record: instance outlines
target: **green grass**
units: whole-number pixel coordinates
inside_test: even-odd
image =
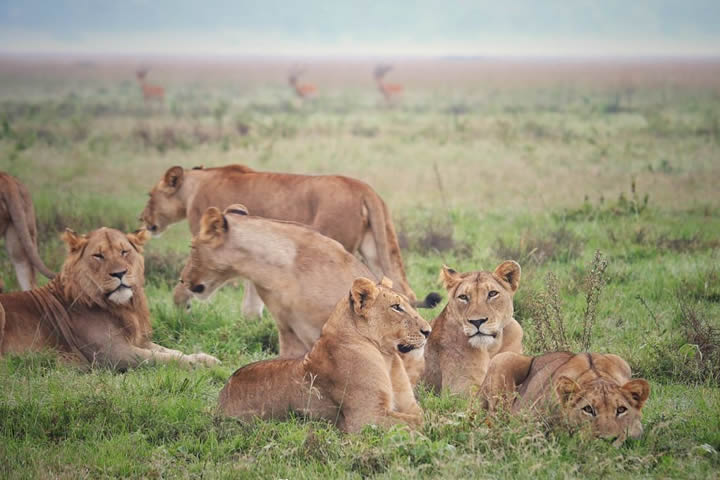
[[[41,255],[52,269],[60,267],[65,251],[57,235],[66,227],[82,232],[105,225],[132,231],[152,185],[170,165],[219,165],[237,162],[272,171],[346,174],[368,181],[387,200],[405,245],[403,253],[411,284],[419,295],[438,289],[437,274],[443,262],[459,270],[490,269],[509,257],[520,262],[524,273],[515,299],[516,317],[526,330],[526,350],[539,354],[531,311],[551,272],[554,276],[570,345],[579,346],[585,307],[584,278],[597,249],[609,262],[593,328],[592,350],[621,354],[653,387],[644,412],[645,435],[617,449],[605,441],[573,435],[529,417],[492,418],[468,399],[419,392],[426,423],[420,432],[366,428],[361,434],[345,435],[325,423],[299,420],[245,424],[215,416],[217,393],[235,368],[277,353],[277,334],[271,317],[249,321],[240,314],[241,288],[227,287],[206,304],[195,304],[189,314],[172,305],[171,291],[189,247],[187,224],[178,224],[146,247],[147,285],[156,342],[189,352],[203,351],[220,357],[222,366],[189,370],[173,365],[143,368],[122,374],[104,370],[85,371],[57,362],[51,353],[0,359],[0,478],[56,477],[311,478],[329,477],[556,478],[717,477],[720,470],[720,351],[701,349],[690,320],[720,329],[720,196],[720,137],[716,128],[720,101],[715,90],[689,83],[660,91],[655,84],[636,85],[631,104],[623,95],[617,105],[612,85],[498,87],[462,84],[451,90],[416,86],[396,108],[385,108],[372,90],[339,86],[302,105],[280,86],[237,86],[214,77],[198,80],[180,76],[170,84],[165,108],[143,107],[135,84],[123,78],[70,69],[46,76],[32,70],[0,74],[0,169],[18,176],[30,187],[37,210]],[[18,288],[4,250],[0,263],[7,289]],[[441,307],[420,313],[432,320]]]

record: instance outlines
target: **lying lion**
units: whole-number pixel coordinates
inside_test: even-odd
[[[259,172],[241,164],[215,168],[197,168],[186,170],[178,166],[170,168],[150,192],[150,198],[140,218],[153,235],[160,235],[169,225],[187,218],[193,236],[200,232],[200,219],[208,207],[216,207],[222,210],[231,204],[240,203],[248,206],[255,216],[297,222],[310,226],[319,232],[338,241],[348,252],[361,254],[376,277],[387,276],[414,303],[416,297],[407,280],[395,230],[387,207],[378,194],[366,183],[348,177],[323,175],[317,176]],[[262,315],[263,305],[252,283],[246,282],[242,311],[247,316]],[[176,291],[176,299],[184,303],[182,289]],[[423,304],[431,309],[436,302],[432,304]]]
[[[36,287],[36,272],[40,272],[50,280],[56,275],[46,267],[38,253],[36,239],[37,235],[35,214],[31,198],[27,189],[20,181],[6,173],[0,171],[0,236],[4,236],[6,248],[10,259],[14,266],[20,289],[26,291]],[[4,287],[2,280],[0,278],[0,293]]]
[[[373,278],[373,274],[366,266],[334,240],[300,224],[250,216],[243,205],[230,205],[223,214],[216,207],[209,208],[203,216],[199,234],[193,238],[190,256],[182,272],[181,285],[200,299],[207,299],[223,284],[237,277],[247,278],[255,284],[260,296],[275,320],[279,331],[280,357],[297,357],[307,352],[319,337],[323,326],[339,300],[345,296],[354,279],[360,277]]]
[[[440,276],[449,295],[448,304],[433,323],[433,330],[425,350],[426,368],[421,380],[436,391],[446,388],[455,393],[467,394],[482,385],[492,357],[502,352],[522,353],[522,328],[513,317],[513,297],[518,288],[521,274],[520,266],[515,261],[505,261],[496,268],[494,272],[482,271],[466,273],[460,273],[443,265]]]
[[[146,230],[126,235],[116,230],[102,228],[81,236],[67,229],[62,238],[67,245],[68,255],[58,276],[45,286],[26,292],[0,294],[0,355],[50,349],[69,354],[77,360],[123,370],[147,362],[164,362],[177,361],[184,364],[216,364],[219,360],[203,353],[186,355],[179,351],[165,348],[151,342],[150,316],[144,291],[144,263],[141,246],[150,238]]]
[[[556,352],[533,357],[526,356],[511,352],[506,352],[498,355],[492,359],[489,370],[481,390],[481,394],[486,407],[494,411],[501,405],[515,412],[522,409],[533,409],[545,415],[555,406],[559,406],[570,425],[578,427],[588,424],[596,436],[617,440],[616,445],[622,444],[627,436],[638,439],[643,433],[641,410],[650,394],[650,384],[644,379],[631,380],[631,369],[625,360],[618,356],[610,354]]]
[[[322,330],[322,334],[309,353],[299,358],[269,360],[253,363],[239,369],[232,375],[219,395],[219,409],[225,415],[248,420],[254,417],[284,419],[292,411],[311,418],[328,420],[347,432],[356,432],[368,424],[390,425],[407,424],[416,428],[422,426],[422,411],[415,399],[409,378],[398,353],[422,348],[430,331],[430,325],[417,314],[405,297],[381,283],[377,285],[367,278],[358,278],[353,282],[348,295],[339,302]]]

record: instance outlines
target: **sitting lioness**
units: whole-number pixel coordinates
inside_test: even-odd
[[[513,412],[531,407],[545,416],[553,406],[560,406],[564,416],[572,426],[580,426],[588,424],[597,436],[616,440],[616,445],[622,444],[627,436],[638,439],[643,433],[641,410],[650,394],[650,384],[644,379],[631,379],[631,370],[627,362],[617,355],[589,353],[574,354],[566,352],[549,353],[535,357],[526,356],[511,352],[506,352],[498,355],[492,359],[489,370],[481,390],[481,394],[486,407],[493,411],[500,405],[511,408]]]
[[[505,261],[492,272],[484,271],[460,273],[446,266],[441,269],[440,277],[449,295],[448,304],[433,323],[433,330],[425,350],[426,368],[421,380],[435,391],[446,388],[453,393],[466,394],[482,385],[492,357],[506,351],[522,353],[522,328],[513,317],[513,297],[518,288],[521,274],[520,266],[515,261]]]
[[[150,198],[140,218],[153,235],[159,235],[170,225],[187,218],[192,235],[197,235],[200,230],[200,218],[209,207],[216,207],[222,210],[232,204],[243,203],[257,216],[302,223],[337,241],[350,253],[360,252],[376,278],[388,276],[398,289],[415,303],[416,297],[407,280],[396,234],[388,208],[380,197],[368,184],[352,178],[334,175],[299,175],[256,171],[244,165],[229,165],[224,167],[183,169],[179,166],[171,167],[150,191]],[[260,316],[264,307],[251,282],[245,282],[245,292],[242,307],[245,316]],[[184,300],[178,297],[183,290],[176,290],[176,299]]]
[[[37,234],[35,214],[31,198],[27,189],[20,181],[8,174],[0,171],[0,237],[4,237],[6,249],[15,269],[20,289],[26,291],[36,287],[36,272],[40,272],[50,280],[56,275],[47,268],[38,254],[36,238]],[[4,287],[0,278],[0,293]]]
[[[52,349],[69,355],[75,360],[120,369],[136,366],[144,362],[161,362],[178,361],[185,364],[218,364],[217,358],[201,353],[186,355],[179,351],[167,349],[151,342],[150,316],[144,291],[144,264],[141,248],[150,235],[144,230],[127,235],[114,229],[102,228],[82,236],[68,230],[62,236],[69,252],[59,275],[45,286],[26,292],[0,294],[0,355]]]
[[[390,425],[395,424],[407,424],[413,427],[420,427],[422,423],[422,411],[414,397],[411,384],[398,352],[406,352],[423,347],[430,332],[430,325],[417,314],[405,297],[381,283],[377,285],[369,279],[359,278],[353,282],[349,293],[340,301],[323,327],[322,334],[308,354],[298,358],[269,360],[253,363],[239,369],[232,375],[219,395],[219,409],[225,415],[248,420],[254,417],[282,419],[295,412],[308,417],[328,420],[347,432],[356,432],[368,424]]]
[[[323,326],[339,300],[345,296],[354,279],[360,277],[373,278],[372,272],[360,261],[348,252],[336,241],[300,224],[250,216],[243,204],[230,205],[222,214],[217,208],[210,207],[202,217],[199,234],[193,238],[191,252],[181,276],[181,286],[200,299],[207,299],[223,284],[237,277],[244,277],[254,283],[260,296],[272,315],[278,327],[280,356],[295,357],[306,353],[319,337]]]

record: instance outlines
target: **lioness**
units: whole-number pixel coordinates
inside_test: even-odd
[[[433,323],[433,330],[425,350],[426,367],[422,380],[436,391],[446,388],[455,393],[467,394],[482,384],[492,357],[506,351],[522,353],[522,328],[513,317],[513,297],[518,288],[521,274],[520,266],[515,261],[505,261],[496,268],[494,272],[483,271],[460,273],[444,265],[439,276],[449,294],[448,304]]]
[[[336,241],[298,223],[273,220],[249,215],[245,206],[236,204],[227,207],[224,213],[214,207],[209,208],[202,217],[200,231],[192,240],[191,254],[182,272],[181,285],[199,299],[207,299],[223,284],[236,277],[245,277],[255,284],[258,292],[275,320],[278,328],[280,355],[284,357],[295,357],[306,353],[319,337],[323,326],[340,298],[345,296],[354,279],[360,277],[374,278],[368,267],[347,251]]]
[[[136,366],[143,362],[167,362],[175,360],[185,364],[215,364],[219,360],[203,353],[186,355],[179,351],[167,349],[151,342],[150,316],[144,291],[144,261],[142,255],[142,246],[151,236],[144,230],[126,235],[110,228],[102,228],[85,235],[80,235],[68,230],[61,236],[67,245],[68,255],[59,274],[45,286],[26,292],[18,292],[0,295],[0,337],[0,354],[54,349],[88,363],[123,369]]]
[[[4,236],[7,251],[10,259],[14,266],[20,288],[25,291],[36,287],[36,270],[51,280],[56,275],[45,266],[38,253],[36,239],[37,234],[35,214],[31,198],[27,188],[18,180],[5,172],[0,172],[0,236]],[[0,293],[5,287],[0,279]]]
[[[243,203],[257,216],[280,220],[293,221],[308,225],[325,235],[338,241],[350,254],[359,251],[376,277],[387,276],[414,303],[416,297],[407,280],[395,231],[388,208],[377,193],[366,183],[343,176],[315,176],[260,172],[242,165],[230,165],[218,168],[197,168],[186,170],[179,166],[171,167],[149,193],[150,198],[140,218],[152,235],[159,235],[171,224],[187,218],[193,236],[200,231],[200,219],[208,207],[216,207],[221,210],[234,203]],[[247,316],[262,315],[263,306],[252,283],[246,282],[242,312]],[[174,297],[182,303],[186,300],[179,289]]]
[[[531,408],[547,414],[547,410],[559,405],[569,423],[578,427],[589,423],[592,430],[599,437],[616,439],[616,445],[622,444],[627,436],[638,439],[642,434],[641,411],[650,393],[649,383],[643,379],[631,379],[631,370],[627,362],[617,355],[589,353],[574,354],[566,352],[549,353],[535,357],[524,356],[513,352],[505,352],[494,357],[480,392],[486,407],[494,410],[500,405],[511,407],[512,411]]]
[[[349,294],[340,300],[322,330],[322,334],[308,354],[298,358],[269,360],[253,363],[239,369],[232,375],[219,395],[219,408],[223,414],[244,419],[259,418],[286,418],[289,412],[293,411],[309,417],[330,420],[345,432],[355,432],[368,424],[392,425],[405,423],[417,428],[422,425],[422,411],[414,397],[411,384],[398,352],[406,352],[423,347],[430,332],[430,325],[416,313],[405,297],[382,284],[377,285],[367,278],[358,278],[352,284]]]

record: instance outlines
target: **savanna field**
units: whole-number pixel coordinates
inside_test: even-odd
[[[426,414],[423,430],[365,428],[360,434],[344,435],[328,424],[303,420],[246,424],[216,416],[217,394],[236,367],[277,354],[277,332],[267,311],[259,322],[241,315],[241,287],[227,286],[206,304],[196,302],[189,313],[175,308],[171,293],[190,247],[187,222],[176,225],[146,246],[146,285],[156,342],[189,353],[203,351],[222,359],[220,367],[188,369],[175,365],[145,367],[122,374],[102,369],[86,371],[58,362],[52,354],[9,356],[0,360],[0,478],[320,478],[324,477],[553,478],[720,478],[720,62],[570,62],[454,60],[397,61],[388,79],[405,86],[404,96],[388,106],[372,83],[372,62],[308,62],[301,82],[315,84],[317,96],[300,101],[286,83],[291,61],[205,61],[152,59],[147,82],[165,87],[165,102],[145,104],[134,73],[139,63],[132,59],[24,61],[0,58],[0,169],[16,176],[30,188],[37,212],[41,258],[57,272],[65,255],[59,234],[67,227],[83,233],[102,226],[135,231],[150,188],[169,167],[242,163],[259,170],[351,176],[369,182],[388,203],[398,232],[410,283],[420,297],[433,290],[444,295],[440,307],[420,312],[429,321],[439,314],[448,297],[436,280],[442,263],[461,271],[494,269],[503,259],[515,259],[523,267],[514,315],[525,329],[525,350],[532,354],[559,349],[616,353],[629,361],[635,375],[650,380],[652,390],[644,411],[645,436],[616,448],[608,442],[570,433],[531,417],[490,417],[475,401],[419,390],[419,401]],[[4,248],[0,265],[7,290],[19,288]]]

